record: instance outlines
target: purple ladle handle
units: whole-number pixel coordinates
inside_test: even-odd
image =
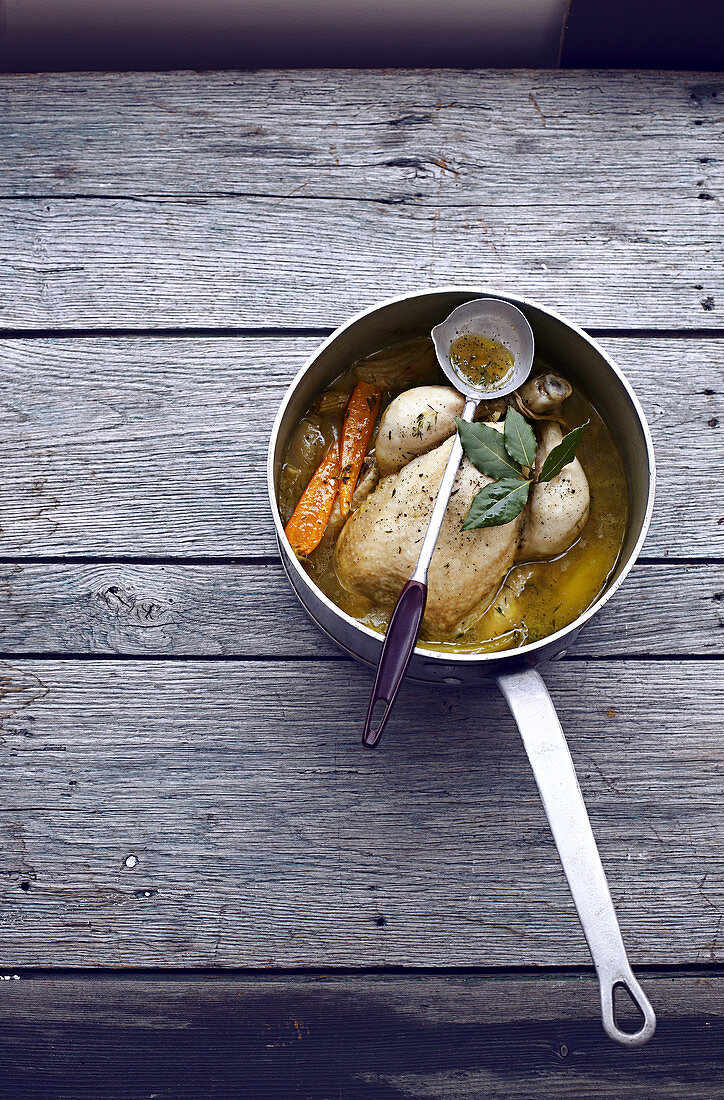
[[[372,748],[377,745],[389,717],[395,699],[409,663],[418,636],[427,598],[427,585],[417,580],[409,580],[403,588],[395,607],[386,632],[370,700],[362,739],[365,746]],[[375,710],[380,700],[386,704],[381,717],[375,718]],[[373,728],[373,722],[379,723]]]

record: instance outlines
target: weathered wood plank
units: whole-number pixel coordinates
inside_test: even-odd
[[[276,554],[265,484],[266,451],[272,420],[290,379],[319,342],[313,338],[259,338],[107,338],[0,341],[0,557],[65,555],[144,556],[239,556]],[[607,338],[604,342],[631,379],[651,421],[658,462],[658,499],[646,553],[653,556],[724,556],[724,529],[718,457],[724,423],[721,339],[663,339]]]
[[[0,93],[9,108],[0,118],[1,195],[16,196],[263,194],[284,197],[294,190],[308,198],[377,198],[443,204],[526,205],[526,196],[543,205],[561,188],[572,205],[600,205],[602,195],[643,205],[677,204],[720,186],[722,166],[712,154],[721,132],[722,74],[656,72],[326,71],[295,72],[54,74],[0,77]]]
[[[187,979],[33,978],[6,982],[0,1002],[0,1075],[15,1100],[38,1097],[37,1082],[57,1100],[74,1100],[149,1096],[278,1098],[297,1095],[320,1100],[367,1098],[398,1100],[409,1096],[466,1100],[477,1097],[529,1100],[531,1096],[554,1096],[563,1100],[649,1100],[654,1095],[670,1100],[713,1097],[724,1068],[724,980],[719,973],[645,977],[646,988],[659,1013],[659,1030],[647,1047],[632,1052],[613,1045],[602,1033],[593,976],[541,976],[531,979],[483,977],[402,976]]]
[[[7,194],[48,194],[52,201],[3,204],[0,249],[8,258],[0,325],[42,327],[336,324],[343,314],[383,295],[447,280],[484,282],[542,297],[565,310],[574,300],[585,324],[719,327],[720,275],[719,160],[712,155],[720,128],[716,81],[700,74],[544,73],[350,73],[146,74],[5,78],[0,86],[10,106],[0,155]],[[93,194],[113,196],[111,204],[92,200]],[[52,199],[87,194],[69,204]]]
[[[0,651],[9,654],[122,654],[126,655],[294,657],[333,656],[343,659],[339,651],[305,614],[291,590],[280,565],[266,563],[230,565],[140,565],[116,563],[86,565],[72,564],[0,564]],[[637,565],[627,583],[568,650],[568,657],[660,655],[724,655],[724,574],[720,565]]]
[[[359,727],[370,689],[370,672],[350,662],[265,662],[27,661],[1,664],[3,808],[0,812],[0,886],[4,914],[0,961],[3,966],[521,965],[586,963],[586,950],[519,738],[498,694],[487,684],[476,690],[405,685],[381,751],[366,754],[359,744]],[[636,963],[721,962],[724,891],[721,725],[724,686],[718,662],[620,662],[552,664],[545,672],[570,743],[630,955]]]
[[[603,190],[596,205],[578,206],[565,199],[565,180],[560,177],[547,204],[541,204],[537,177],[513,207],[486,204],[425,206],[373,201],[266,197],[222,198],[0,200],[0,257],[4,258],[0,329],[251,327],[336,325],[350,313],[387,296],[448,283],[489,286],[541,300],[564,313],[574,310],[582,324],[601,327],[718,328],[722,324],[721,204],[684,196],[670,207],[619,200]]]

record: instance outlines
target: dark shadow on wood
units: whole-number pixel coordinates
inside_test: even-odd
[[[593,982],[579,978],[503,980],[480,978],[338,978],[159,982],[116,980],[7,981],[0,1007],[0,1079],[16,1100],[41,1095],[57,1098],[176,1097],[254,1097],[367,1098],[507,1096],[607,1097],[710,1097],[724,1055],[723,978],[651,979],[646,983],[660,1014],[659,1030],[649,1045],[639,1050],[621,1049],[603,1036]]]

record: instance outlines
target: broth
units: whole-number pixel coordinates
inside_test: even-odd
[[[509,350],[500,342],[474,334],[465,334],[455,339],[450,348],[450,363],[460,376],[479,390],[490,391],[496,389],[514,370],[514,360]]]
[[[477,654],[513,648],[541,639],[567,626],[592,605],[604,589],[620,555],[627,524],[627,493],[624,469],[614,441],[598,412],[577,387],[560,409],[570,427],[591,419],[577,454],[588,479],[590,491],[590,516],[577,541],[564,553],[549,561],[518,562],[510,569],[495,596],[473,624],[455,638],[442,640],[421,633],[419,644],[441,652]],[[287,448],[279,482],[278,501],[281,517],[285,524],[332,440],[339,438],[344,411],[355,384],[361,380],[376,383],[382,390],[381,413],[400,392],[423,384],[449,385],[439,366],[431,340],[427,336],[401,341],[356,362],[313,400]],[[337,533],[326,532],[318,548],[301,562],[316,586],[345,612],[381,634],[388,624],[393,607],[382,608],[346,590],[336,576],[333,559]],[[531,376],[556,368],[536,357]]]

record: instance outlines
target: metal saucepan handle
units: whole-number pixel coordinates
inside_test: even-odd
[[[652,1007],[630,967],[599,855],[564,734],[545,684],[534,668],[497,675],[497,681],[518,726],[533,772],[599,980],[603,1025],[608,1037],[631,1048],[646,1043],[654,1033],[656,1020]],[[616,1023],[613,1000],[615,987],[624,986],[643,1015],[643,1026],[633,1034],[621,1030]]]

